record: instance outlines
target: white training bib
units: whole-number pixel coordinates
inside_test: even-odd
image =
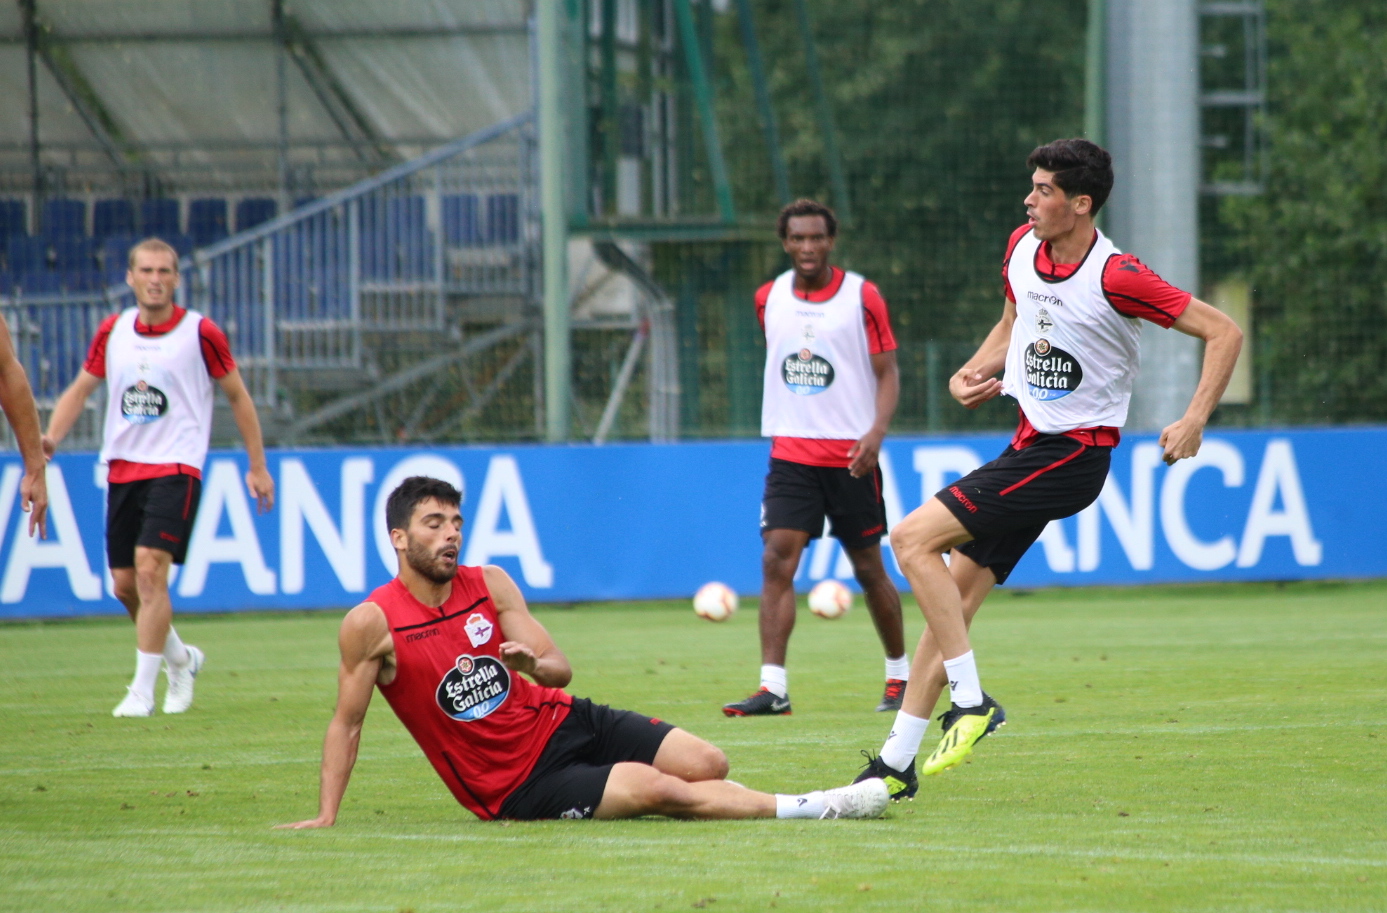
[[[764,311],[767,354],[763,385],[762,436],[842,440],[859,439],[870,430],[875,419],[876,382],[865,329],[862,294],[863,276],[847,271],[836,294],[826,302],[810,302],[793,295],[794,271],[786,271],[775,280],[768,295]]]
[[[143,336],[134,331],[138,308],[129,308],[119,316],[112,327],[106,349],[107,403],[101,460],[104,464],[114,459],[150,464],[179,463],[201,469],[208,449],[213,407],[213,381],[204,362],[199,331],[202,316],[190,309],[170,332],[157,336]]]
[[[1015,398],[1036,431],[1053,434],[1093,426],[1121,427],[1125,423],[1133,382],[1140,368],[1141,321],[1120,314],[1106,299],[1102,286],[1103,269],[1110,257],[1121,252],[1100,232],[1085,259],[1068,279],[1049,282],[1035,270],[1035,258],[1041,243],[1032,229],[1016,243],[1006,269],[1016,303],[1017,318],[1012,328],[1003,381],[1003,392]]]

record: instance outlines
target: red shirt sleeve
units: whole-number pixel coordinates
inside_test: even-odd
[[[111,314],[104,319],[95,334],[82,369],[97,377],[106,378],[106,349],[110,334],[120,314]]]
[[[215,379],[221,379],[237,367],[230,349],[229,342],[223,331],[211,319],[204,317],[199,326],[199,333],[203,358],[210,376]]]
[[[895,350],[897,345],[890,323],[887,305],[878,288],[873,282],[865,281],[862,288],[862,296],[864,315],[864,322],[870,355]]]
[[[1171,327],[1189,305],[1192,295],[1169,284],[1132,254],[1113,254],[1108,259],[1103,269],[1102,285],[1105,296],[1114,309],[1125,316],[1144,319],[1166,328]]]
[[[1015,297],[1009,282],[1008,265],[1014,249],[1021,238],[1032,228],[1028,222],[1014,230],[1010,236],[1004,257],[1001,272],[1004,283],[1004,293],[1007,300],[1014,304]]]
[[[757,319],[763,334],[765,331],[765,321],[764,314],[769,295],[774,282],[767,282],[756,291],[755,298],[755,306]]]

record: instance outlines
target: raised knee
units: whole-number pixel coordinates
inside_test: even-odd
[[[692,780],[719,780],[727,778],[730,768],[730,764],[724,752],[711,744],[706,744],[693,765],[697,775],[690,778]]]

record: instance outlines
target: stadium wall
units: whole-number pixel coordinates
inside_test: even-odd
[[[243,484],[244,454],[214,451],[207,462],[202,503],[188,557],[171,586],[178,611],[337,608],[353,605],[394,573],[394,557],[381,520],[387,493],[407,475],[426,474],[448,479],[464,489],[464,564],[499,563],[514,576],[529,599],[540,602],[686,597],[705,581],[721,579],[743,594],[759,591],[758,508],[769,446],[759,441],[663,445],[551,446],[281,450],[269,454],[279,497],[274,511],[258,517]],[[1196,459],[1165,467],[1153,436],[1132,435],[1115,452],[1109,483],[1095,506],[1050,528],[1014,573],[1010,586],[1387,577],[1387,490],[1381,483],[1387,428],[1273,432],[1213,431]],[[104,568],[104,474],[94,453],[61,455],[50,465],[50,533],[46,542],[24,536],[28,517],[16,506],[21,464],[13,458],[0,464],[0,619],[120,613]],[[882,451],[885,499],[893,522],[948,482],[999,452],[1007,438],[990,436],[893,438]],[[808,549],[797,580],[803,589],[826,577],[851,578],[849,563],[836,543],[825,538]],[[901,588],[906,588],[893,559],[887,561]]]

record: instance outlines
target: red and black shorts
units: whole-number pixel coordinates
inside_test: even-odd
[[[974,538],[955,549],[994,573],[998,583],[1003,584],[1026,551],[1038,539],[1048,522],[1072,516],[1095,502],[1107,478],[1112,447],[1087,445],[1064,435],[1042,434],[1020,451],[1010,446],[998,457],[935,494]]]
[[[619,710],[581,698],[574,698],[568,715],[554,732],[531,773],[502,803],[499,817],[518,820],[572,819],[591,818],[601,801],[613,766],[624,761],[651,765],[664,739],[675,727],[668,723],[629,711]]]
[[[172,555],[173,563],[181,565],[184,561],[200,499],[201,483],[197,477],[189,475],[174,475],[109,485],[107,500],[107,546],[108,566],[112,568],[134,568],[135,547],[140,546],[164,550]]]
[[[811,539],[822,537],[825,515],[830,519],[832,535],[848,549],[859,549],[877,545],[887,530],[880,467],[863,477],[853,477],[847,468],[814,466],[773,458],[765,481],[760,526],[763,533],[772,529],[787,529],[807,532]]]

